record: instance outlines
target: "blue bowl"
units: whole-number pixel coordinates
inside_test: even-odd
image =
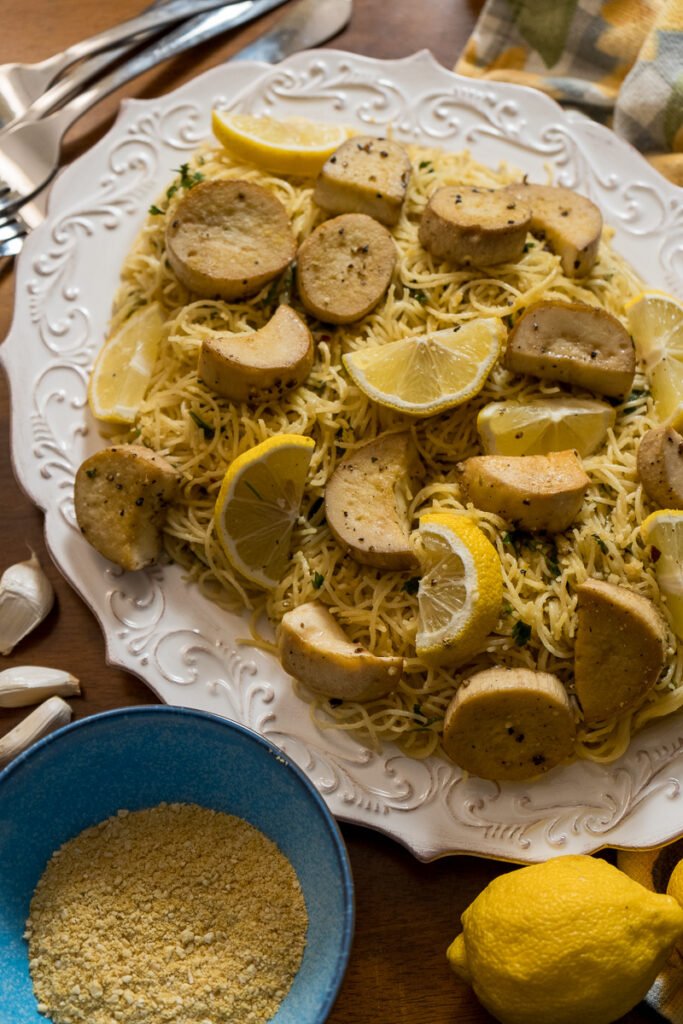
[[[162,705],[115,710],[77,721],[41,740],[0,773],[0,1024],[45,1024],[45,1018],[38,1013],[28,970],[27,944],[22,936],[33,890],[52,853],[64,842],[123,808],[134,810],[154,806],[163,801],[192,803],[242,817],[271,838],[291,861],[302,887],[309,918],[307,944],[301,966],[290,990],[272,1020],[273,1024],[322,1024],[332,1008],[349,959],[354,923],[353,886],[345,847],[336,823],[323,801],[301,770],[254,732],[212,714]]]

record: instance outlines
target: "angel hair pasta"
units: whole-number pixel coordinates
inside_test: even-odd
[[[416,657],[414,644],[418,621],[417,578],[408,572],[379,570],[360,564],[342,550],[326,525],[323,502],[326,483],[345,453],[382,432],[400,427],[409,430],[421,464],[407,512],[413,529],[425,510],[465,511],[454,471],[458,461],[482,451],[475,423],[480,409],[494,399],[532,399],[566,395],[564,386],[511,374],[496,364],[480,394],[462,406],[417,420],[371,402],[351,381],[342,364],[342,354],[494,316],[511,326],[522,311],[541,298],[597,304],[623,321],[625,305],[642,287],[635,274],[604,237],[591,275],[578,281],[564,275],[559,259],[540,239],[529,236],[521,259],[486,270],[435,265],[418,240],[418,223],[434,188],[454,184],[496,188],[520,179],[517,171],[503,164],[495,171],[476,162],[468,152],[408,147],[413,173],[400,219],[392,231],[398,254],[397,266],[384,299],[360,321],[340,327],[309,320],[315,343],[314,366],[303,384],[280,398],[250,405],[221,398],[198,379],[197,360],[202,341],[229,332],[247,332],[263,327],[282,300],[302,310],[289,271],[251,298],[233,301],[195,297],[179,281],[165,258],[166,196],[157,201],[124,265],[113,311],[113,331],[140,307],[158,301],[165,320],[163,342],[135,428],[120,439],[142,443],[167,457],[181,478],[181,492],[169,512],[165,530],[165,550],[212,599],[228,609],[251,613],[255,641],[275,651],[271,638],[285,611],[316,598],[329,608],[350,638],[381,655],[403,655],[406,667],[397,692],[364,703],[316,698],[295,683],[320,727],[345,730],[373,748],[392,740],[409,756],[421,758],[438,751],[445,710],[464,677],[490,666],[527,667],[553,673],[566,685],[577,715],[579,756],[607,762],[621,755],[636,728],[683,705],[681,656],[671,642],[665,671],[641,708],[592,730],[584,727],[573,692],[572,661],[576,622],[576,586],[591,576],[625,585],[661,605],[658,584],[639,537],[639,525],[648,512],[636,474],[636,451],[641,436],[656,423],[644,376],[639,369],[630,396],[613,402],[617,418],[602,447],[583,462],[591,483],[573,525],[560,534],[524,533],[494,514],[467,509],[496,548],[502,566],[504,597],[502,616],[480,653],[456,669],[427,667]],[[306,435],[316,441],[300,514],[294,530],[289,570],[271,592],[254,587],[232,569],[216,537],[212,516],[224,473],[235,457],[271,436],[287,432]],[[299,244],[326,217],[313,201],[313,181],[280,177],[234,161],[223,149],[205,145],[169,191],[200,179],[237,179],[265,186],[284,206]]]

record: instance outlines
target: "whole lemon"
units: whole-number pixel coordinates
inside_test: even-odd
[[[471,985],[480,1001],[503,1024],[611,1024],[644,997],[677,941],[683,936],[683,909],[672,897],[651,892],[605,861],[582,855],[570,855],[516,870],[493,880],[462,914],[463,931],[450,945],[447,955],[454,972]]]

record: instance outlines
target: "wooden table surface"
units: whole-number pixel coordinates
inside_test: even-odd
[[[343,824],[356,887],[357,921],[353,952],[343,987],[329,1019],[330,1024],[481,1024],[492,1020],[468,988],[455,980],[445,961],[445,949],[459,929],[459,915],[481,889],[508,866],[474,857],[450,857],[424,865],[396,843],[368,829]],[[84,697],[72,701],[75,718],[126,705],[155,703],[156,698],[139,679],[106,664],[103,638],[94,617],[50,562],[42,536],[42,514],[35,509],[14,481],[9,454],[9,404],[6,382],[0,373],[0,571],[21,558],[29,546],[37,552],[56,590],[56,606],[42,625],[0,667],[34,663],[69,669],[82,680]],[[451,68],[468,37],[481,5],[479,0],[388,0],[356,0],[351,25],[329,45],[381,58],[400,57],[426,47],[446,66]],[[4,21],[0,42],[0,62],[38,60],[143,9],[142,0],[120,0],[114,5],[83,0],[23,0]],[[277,18],[276,14],[167,63],[109,98],[83,118],[67,138],[63,162],[70,161],[95,142],[110,125],[122,96],[152,97],[168,91],[228,57]],[[6,336],[12,317],[14,283],[11,261],[0,261],[0,339]],[[641,1024],[658,1018],[643,1004],[622,1019],[623,1024]],[[0,736],[19,720],[23,712],[0,710]]]

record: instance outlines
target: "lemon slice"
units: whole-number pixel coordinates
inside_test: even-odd
[[[683,640],[683,511],[673,510],[659,510],[650,514],[642,523],[640,528],[642,539],[658,553],[653,558],[657,580],[666,601],[676,635]]]
[[[316,123],[303,119],[278,120],[265,116],[256,116],[213,109],[212,126],[214,134],[230,154],[271,172],[304,176],[316,176],[325,161],[347,138],[347,131],[340,125]]]
[[[590,455],[603,443],[608,429],[614,425],[616,412],[610,405],[594,400],[562,397],[532,400],[527,402],[509,401],[493,402],[483,407],[477,416],[477,428],[486,454],[510,456],[541,454],[575,448],[583,458]]]
[[[151,378],[163,330],[164,321],[159,303],[152,303],[133,314],[106,342],[98,354],[90,376],[88,388],[88,400],[91,411],[97,419],[112,423],[129,424],[134,422]]]
[[[653,290],[641,293],[627,305],[628,324],[639,356],[644,362],[657,414],[662,421],[677,427],[683,423],[683,303],[666,293]]]
[[[481,530],[469,517],[449,512],[434,512],[421,516],[419,526],[419,546],[422,574],[418,592],[418,600],[420,621],[416,638],[417,656],[428,662],[442,664],[463,661],[481,649],[499,619],[502,602],[502,570],[497,552]]]
[[[476,319],[459,329],[446,329],[358,350],[343,356],[343,363],[356,385],[370,398],[380,404],[415,417],[429,416],[464,403],[480,391],[498,357],[506,333],[502,322],[495,318]]]
[[[268,589],[279,583],[288,566],[291,534],[298,515],[309,465],[315,445],[311,438],[295,434],[275,435],[238,456],[230,465],[224,477],[214,511],[214,521],[218,537],[231,564],[250,581]]]

